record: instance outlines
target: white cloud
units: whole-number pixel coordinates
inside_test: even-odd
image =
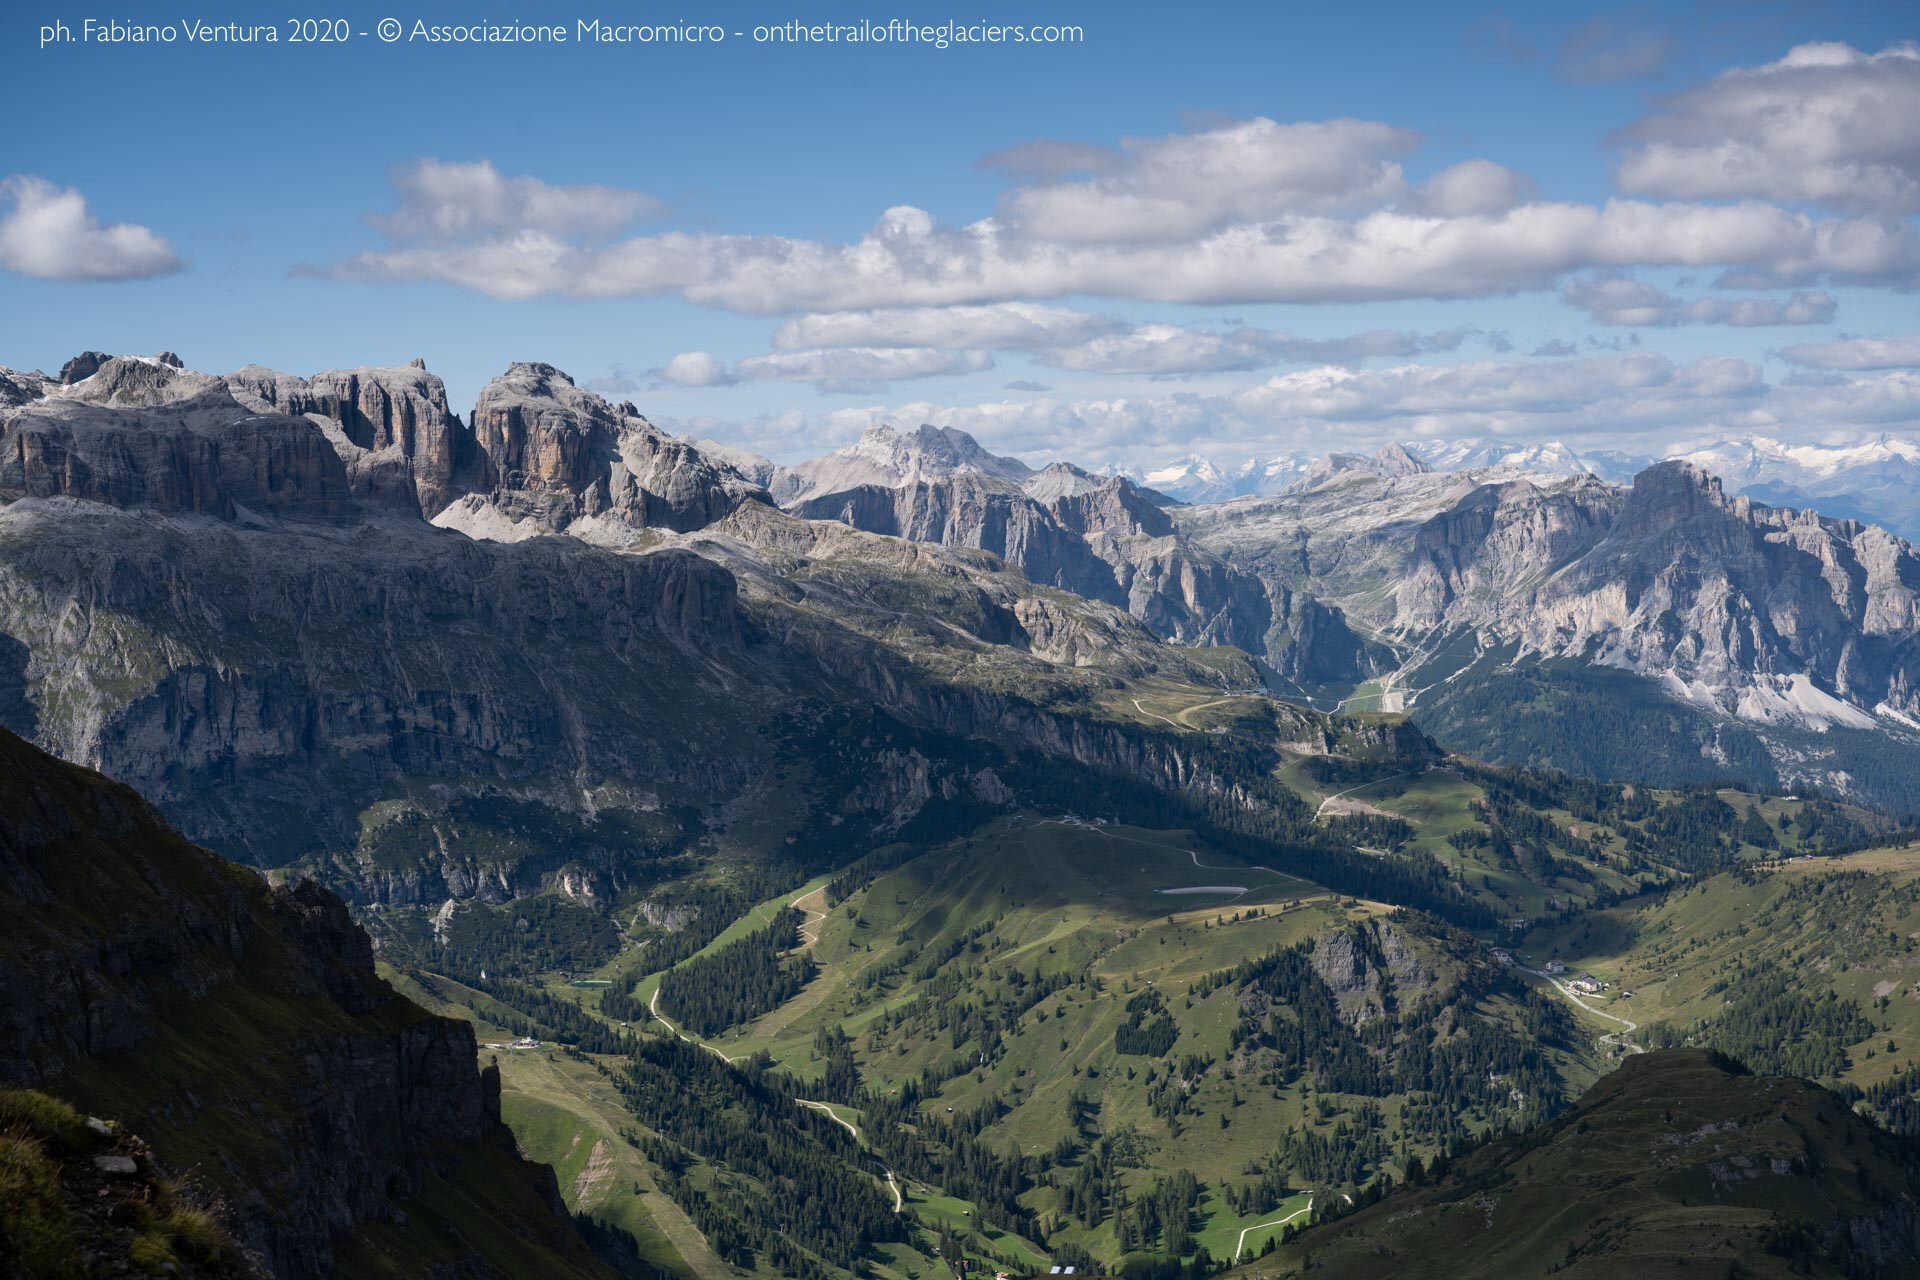
[[[1421,211],[1445,217],[1500,214],[1524,202],[1533,192],[1533,181],[1524,175],[1487,160],[1475,159],[1456,164],[1439,172],[1422,184],[1415,193],[1415,203]]]
[[[675,354],[655,375],[662,381],[684,387],[718,387],[750,381],[812,381],[821,392],[879,388],[892,381],[970,373],[993,368],[991,355],[982,351],[897,347],[847,348],[778,352],[741,359],[730,368],[707,351],[694,350]]]
[[[395,171],[392,182],[400,205],[390,213],[374,215],[368,221],[394,238],[457,242],[483,236],[532,234],[557,237],[610,235],[665,210],[661,201],[643,192],[600,185],[553,185],[531,177],[504,177],[488,160],[466,163],[424,158]]]
[[[851,382],[881,382],[974,372],[992,368],[994,362],[986,352],[925,348],[836,348],[821,350],[779,352],[743,359],[735,365],[736,377],[752,379]]]
[[[1467,333],[1461,329],[1426,335],[1385,329],[1333,339],[1308,339],[1271,331],[1243,328],[1224,333],[1209,333],[1166,324],[1153,324],[1099,337],[1075,346],[1043,352],[1037,358],[1044,364],[1074,371],[1135,374],[1174,374],[1251,370],[1284,363],[1351,363],[1377,357],[1403,358],[1422,353],[1457,349]]]
[[[1187,134],[1124,141],[1119,155],[1093,178],[1018,188],[1003,201],[1007,218],[1032,238],[1063,243],[1164,243],[1190,239],[1233,223],[1265,220],[1301,212],[1333,210],[1395,198],[1405,189],[1401,168],[1395,158],[1418,142],[1413,132],[1377,122],[1348,119],[1288,124],[1259,118]]]
[[[63,281],[117,281],[152,277],[178,271],[184,264],[165,239],[146,227],[136,224],[103,225],[89,211],[84,196],[76,189],[59,187],[40,177],[16,174],[0,181],[0,203],[9,206],[0,221],[0,267],[20,274]]]
[[[1751,197],[1810,202],[1845,209],[1901,213],[1920,209],[1920,64],[1920,48],[1908,42],[1871,55],[1837,42],[1799,45],[1777,62],[1727,71],[1706,84],[1668,99],[1662,111],[1631,126],[1619,136],[1629,147],[1618,169],[1618,181],[1627,190],[1680,199]]]
[[[1099,245],[1040,242],[989,219],[960,229],[938,224],[922,209],[891,208],[865,237],[846,245],[777,237],[670,232],[593,248],[532,231],[471,245],[402,247],[362,254],[325,270],[331,277],[361,280],[445,279],[503,299],[541,296],[608,297],[666,293],[753,314],[974,305],[1079,294],[1189,303],[1327,302],[1476,297],[1551,286],[1570,271],[1638,266],[1725,267],[1743,283],[1804,283],[1816,278],[1920,286],[1920,238],[1911,227],[1866,220],[1821,219],[1764,204],[1704,205],[1612,200],[1601,206],[1536,201],[1499,214],[1446,217],[1383,209],[1356,219],[1311,215],[1229,226],[1195,241],[1172,244]]]
[[[1602,276],[1572,280],[1562,290],[1562,301],[1592,315],[1600,323],[1617,326],[1674,326],[1686,324],[1722,324],[1737,327],[1822,324],[1832,322],[1837,307],[1831,295],[1820,291],[1797,291],[1787,299],[1704,297],[1690,301],[1679,299],[1649,284],[1625,276]]]
[[[1903,369],[1920,369],[1920,338],[1851,338],[1831,342],[1799,345],[1786,348],[1778,354],[1792,364],[1827,370],[1862,371]]]
[[[1666,267],[1711,270],[1720,288],[1808,287],[1828,283],[1920,288],[1920,228],[1884,213],[1920,197],[1920,132],[1905,123],[1920,116],[1920,53],[1906,45],[1870,56],[1841,45],[1801,46],[1777,64],[1732,72],[1674,99],[1629,131],[1621,181],[1669,196],[1748,197],[1732,204],[1616,198],[1599,205],[1539,199],[1525,176],[1484,159],[1461,161],[1410,187],[1399,159],[1418,139],[1387,123],[1349,119],[1287,124],[1261,117],[1108,147],[1040,140],[993,154],[985,163],[1030,177],[1005,193],[996,216],[956,226],[908,204],[891,208],[853,242],[681,231],[606,239],[659,205],[644,194],[604,187],[558,187],[477,164],[423,161],[395,175],[398,210],[375,220],[390,243],[318,271],[343,280],[445,280],[500,298],[675,295],[749,314],[807,313],[782,328],[777,346],[906,346],[1041,349],[1092,341],[1113,326],[1045,301],[1084,297],[1195,304],[1300,303],[1475,298],[1557,287],[1572,274]],[[1768,323],[1769,304],[1706,304],[1666,322]],[[1875,216],[1822,216],[1763,200],[1828,196]]]
[[[774,334],[773,345],[780,350],[854,346],[887,347],[921,346],[1028,350],[1079,343],[1122,326],[1115,320],[1064,307],[1018,302],[987,305],[907,308],[806,314],[785,322]]]
[[[685,387],[707,387],[731,384],[736,380],[721,361],[706,351],[696,350],[675,354],[659,372],[658,376],[666,382]]]
[[[1772,385],[1746,360],[1715,358],[1678,364],[1648,352],[1627,355],[1546,361],[1490,361],[1439,367],[1412,366],[1372,370],[1322,368],[1275,376],[1230,393],[1072,399],[1048,395],[970,404],[924,401],[860,406],[809,417],[726,425],[703,421],[698,430],[791,458],[818,454],[876,424],[925,423],[967,430],[991,450],[1042,462],[1063,457],[1089,466],[1154,464],[1192,452],[1223,457],[1274,452],[1369,448],[1394,440],[1483,436],[1523,442],[1578,438],[1584,447],[1648,450],[1647,432],[1711,439],[1747,431],[1803,439],[1814,433],[1836,438],[1863,431],[1920,430],[1920,374],[1896,372],[1814,386]]]

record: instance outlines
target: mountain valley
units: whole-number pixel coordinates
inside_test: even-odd
[[[1920,556],[1882,528],[1759,504],[1684,461],[1648,465],[1624,482],[1490,457],[1445,470],[1405,448],[1313,461],[1273,492],[1195,504],[1126,477],[997,457],[957,430],[875,428],[850,448],[788,468],[676,436],[546,364],[514,363],[462,418],[425,367],[205,376],[176,358],[83,355],[56,374],[0,374],[0,719],[14,792],[1,822],[11,971],[40,975],[7,995],[17,1088],[40,1090],[151,1145],[150,1174],[269,1275],[923,1277],[942,1269],[1199,1277],[1236,1263],[1268,1276],[1432,1248],[1513,1177],[1586,1177],[1555,1154],[1580,1124],[1656,1144],[1641,1095],[1678,1079],[1707,1123],[1738,1122],[1737,1174],[1651,1173],[1623,1219],[1729,1231],[1730,1259],[1907,1274],[1913,1193],[1897,1191],[1920,1088],[1907,965],[1920,922],[1911,872],[1920,726]],[[1581,1213],[1527,1238],[1530,1258],[1599,1268],[1614,1238],[1581,1181]],[[1747,1176],[1807,1123],[1833,1127],[1813,1163]],[[1673,1218],[1701,1178],[1733,1187],[1726,1214]],[[1877,1253],[1824,1233],[1820,1213],[1868,1224]]]

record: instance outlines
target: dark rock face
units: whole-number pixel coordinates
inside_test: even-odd
[[[473,413],[473,430],[497,480],[491,503],[510,520],[533,520],[557,532],[579,518],[609,517],[631,528],[699,529],[723,518],[745,501],[764,499],[764,492],[729,467],[706,457],[696,446],[661,432],[628,403],[618,407],[576,386],[566,374],[548,364],[517,363],[483,389]]]
[[[64,364],[57,378],[58,382],[63,385],[71,385],[91,377],[112,357],[106,353],[95,351],[88,351],[74,357]]]
[[[224,378],[238,399],[265,412],[317,417],[348,468],[354,495],[413,507],[430,519],[463,492],[488,484],[486,463],[469,428],[449,409],[444,383],[417,361],[404,367],[325,371],[305,380],[252,366]]]
[[[1391,669],[1394,663],[1390,650],[1355,633],[1342,612],[1306,595],[1294,593],[1281,586],[1277,592],[1279,611],[1266,645],[1267,662],[1291,683],[1306,688],[1360,682]]]
[[[76,498],[118,507],[142,507],[235,520],[243,509],[257,513],[328,519],[344,514],[350,497],[345,468],[310,422],[281,416],[249,414],[217,380],[149,360],[114,357],[67,391],[29,402],[0,422],[0,497]]]
[[[478,1071],[471,1025],[428,1015],[396,994],[374,974],[370,944],[338,899],[309,882],[279,890],[185,842],[130,791],[44,754],[0,730],[0,960],[11,980],[0,984],[0,1024],[10,1048],[0,1059],[0,1081],[45,1088],[106,1109],[147,1135],[163,1162],[193,1171],[226,1201],[230,1230],[280,1277],[317,1278],[331,1273],[334,1236],[363,1222],[393,1220],[398,1203],[421,1190],[428,1176],[459,1178],[464,1148],[512,1143],[498,1121],[498,1077]]]
[[[20,514],[0,535],[0,630],[30,651],[27,678],[47,697],[58,684],[77,715],[39,725],[47,747],[131,783],[199,838],[234,856],[279,863],[311,843],[349,846],[369,789],[402,777],[563,778],[579,770],[697,783],[712,782],[698,751],[677,751],[650,722],[699,697],[701,681],[667,673],[740,662],[745,628],[733,578],[722,566],[680,550],[630,557],[546,539],[515,547],[475,542],[408,521],[369,525],[342,539],[332,530],[182,530],[132,515],[72,524]],[[83,630],[62,632],[61,619],[92,619]],[[112,671],[130,673],[137,693],[117,683]]]

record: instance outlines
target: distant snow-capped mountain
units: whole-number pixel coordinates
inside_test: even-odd
[[[1721,477],[1731,490],[1767,504],[1811,508],[1831,517],[1853,519],[1882,526],[1910,539],[1920,537],[1920,443],[1882,434],[1869,440],[1839,445],[1791,445],[1769,437],[1753,436],[1720,442],[1679,457]]]
[[[1132,478],[1187,503],[1209,503],[1251,496],[1272,496],[1322,481],[1333,472],[1363,466],[1380,474],[1405,474],[1416,468],[1446,471],[1493,469],[1528,474],[1570,476],[1589,474],[1611,481],[1625,481],[1654,460],[1612,450],[1578,451],[1561,442],[1522,444],[1476,438],[1450,440],[1420,440],[1392,444],[1372,454],[1337,452],[1322,456],[1298,452],[1256,456],[1232,465],[1194,454],[1164,467],[1127,472]]]

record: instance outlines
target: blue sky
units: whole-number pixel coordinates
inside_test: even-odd
[[[793,457],[825,450],[874,421],[936,420],[966,427],[1003,451],[1140,465],[1195,449],[1225,457],[1425,435],[1497,434],[1647,450],[1747,430],[1811,439],[1920,428],[1916,135],[1920,58],[1900,52],[1920,31],[1912,5],[1575,7],[1046,4],[705,6],[612,14],[583,4],[330,6],[360,32],[379,20],[712,21],[731,33],[720,45],[443,47],[358,37],[345,45],[38,45],[51,1],[0,18],[0,83],[35,110],[0,130],[0,366],[55,368],[77,350],[178,351],[190,366],[219,373],[253,361],[297,373],[425,356],[461,407],[511,359],[547,359],[670,424]],[[773,21],[942,20],[1079,24],[1083,42],[1039,47],[778,46],[731,35]],[[180,23],[180,7],[132,3],[115,12],[128,23]],[[212,4],[197,16],[251,22],[250,6]]]

